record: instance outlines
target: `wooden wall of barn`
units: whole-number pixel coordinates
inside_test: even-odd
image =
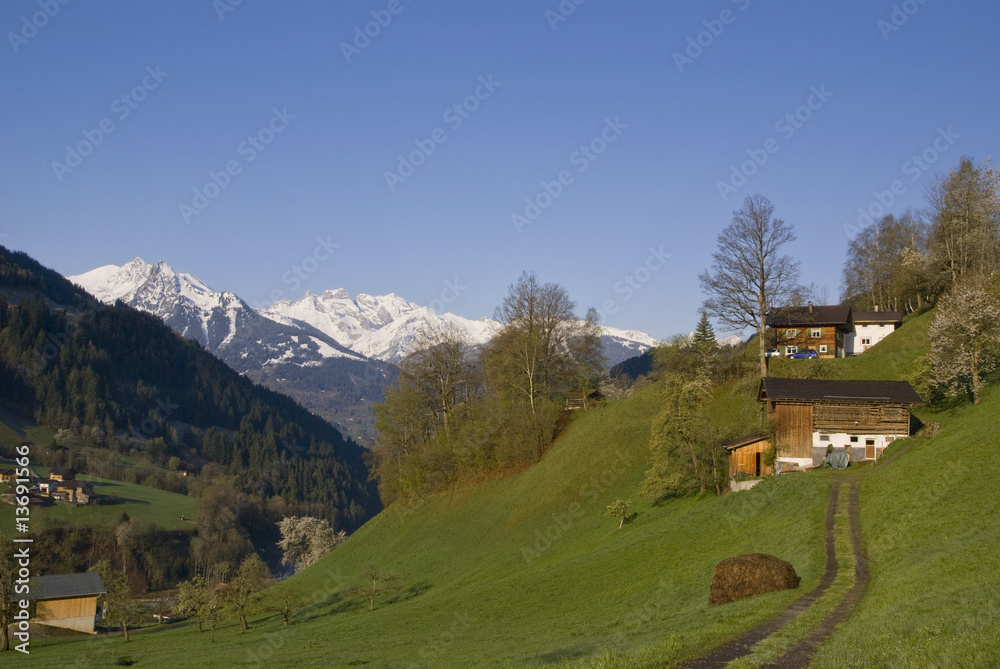
[[[92,631],[97,607],[97,595],[72,598],[41,601],[37,601],[35,620],[57,626],[79,629],[76,625],[60,625],[58,621],[72,621],[89,618],[89,630],[80,631]]]
[[[776,409],[777,425],[776,440],[778,447],[778,455],[782,457],[795,458],[812,458],[813,422],[813,405],[777,404]]]

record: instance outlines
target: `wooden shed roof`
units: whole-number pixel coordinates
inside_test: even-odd
[[[774,401],[858,401],[878,403],[915,405],[922,404],[921,398],[907,381],[879,381],[865,380],[861,381],[802,379],[765,377],[761,382],[758,399]]]
[[[64,599],[105,594],[106,590],[99,574],[94,572],[50,575],[36,577],[37,586],[32,588],[32,595],[34,599],[39,600]]]
[[[725,442],[721,445],[729,451],[768,439],[768,435],[764,433],[756,433]]]

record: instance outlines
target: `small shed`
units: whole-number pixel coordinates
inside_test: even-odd
[[[85,573],[51,575],[36,577],[37,586],[32,589],[33,599],[37,602],[34,622],[44,625],[74,630],[94,634],[97,609],[97,599],[107,593],[99,574],[92,572]]]
[[[758,433],[727,442],[722,445],[729,451],[730,479],[740,476],[768,476],[773,474],[773,468],[768,466],[763,463],[764,452],[769,448],[770,442],[767,435]]]

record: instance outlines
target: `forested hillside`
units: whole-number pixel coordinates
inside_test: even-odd
[[[362,448],[321,419],[308,413],[288,398],[246,380],[192,341],[183,339],[156,318],[123,305],[105,307],[55,273],[25,255],[0,247],[0,391],[4,408],[32,417],[39,423],[105,448],[108,453],[143,453],[152,463],[196,471],[207,463],[218,463],[233,477],[238,489],[261,500],[279,498],[292,507],[324,515],[349,530],[358,526],[381,507],[374,487],[369,483]],[[52,455],[85,472],[93,464],[64,451]]]

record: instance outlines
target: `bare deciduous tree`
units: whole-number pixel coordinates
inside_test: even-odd
[[[578,370],[575,361],[588,356],[572,355],[570,344],[573,340],[588,341],[591,347],[595,345],[594,338],[588,337],[587,327],[574,316],[574,304],[563,287],[553,283],[540,284],[534,273],[523,272],[516,283],[511,285],[507,295],[493,317],[502,324],[500,331],[491,343],[488,357],[493,371],[493,376],[516,391],[529,405],[534,415],[537,400],[569,385]]]
[[[890,214],[859,232],[849,244],[843,272],[843,298],[859,309],[912,311],[920,307],[936,293],[930,266],[930,255],[927,250],[927,227],[908,212],[897,218]]]
[[[756,329],[759,341],[760,370],[762,377],[767,374],[766,344],[765,339],[767,314],[771,308],[783,304],[798,288],[799,264],[789,256],[780,254],[782,247],[795,239],[792,225],[779,218],[773,218],[773,204],[760,194],[747,197],[740,209],[734,212],[732,223],[719,234],[711,268],[699,276],[703,292],[708,296],[703,306],[709,315],[738,331],[748,327]]]
[[[375,603],[378,598],[396,592],[402,588],[402,581],[400,576],[386,571],[374,562],[363,565],[360,575],[363,585],[352,588],[349,592],[369,601],[369,610],[374,610]]]
[[[927,193],[931,223],[931,248],[936,261],[952,284],[966,273],[974,271],[991,272],[1000,267],[1000,173],[988,164],[977,165],[968,157],[962,159],[960,165],[930,186]]]

